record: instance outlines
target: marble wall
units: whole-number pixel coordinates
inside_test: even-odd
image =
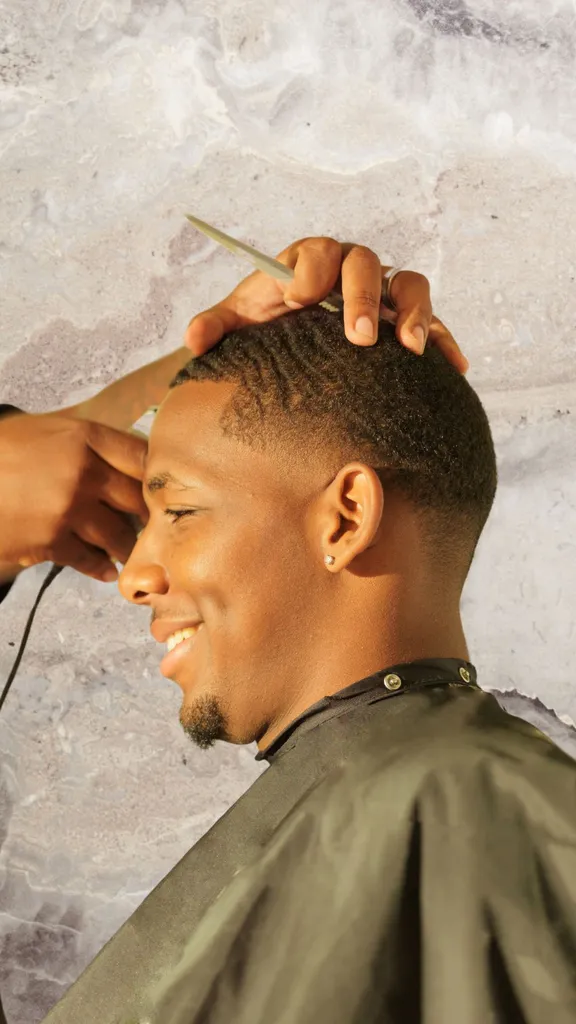
[[[81,400],[122,374],[177,347],[189,317],[225,294],[250,268],[196,234],[182,217],[186,209],[273,254],[304,234],[326,234],[367,243],[387,262],[423,271],[431,278],[437,312],[451,326],[471,364],[470,377],[490,415],[498,451],[501,487],[463,597],[464,624],[480,683],[576,754],[575,610],[576,606],[575,346],[576,292],[576,113],[574,4],[566,0],[313,0],[4,0],[0,14],[0,399],[38,412]],[[0,984],[10,1024],[36,1024],[155,883],[259,773],[252,750],[221,746],[206,754],[191,747],[178,726],[177,688],[161,677],[146,615],[122,602],[115,587],[93,582],[66,570],[44,597],[16,683],[0,717]],[[0,613],[0,677],[5,679],[46,566],[24,572]]]

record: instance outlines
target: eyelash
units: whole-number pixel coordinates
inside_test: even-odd
[[[197,511],[197,509],[185,509],[181,510],[165,509],[164,514],[168,516],[173,516],[172,523],[174,523],[183,518],[187,516],[194,515]]]

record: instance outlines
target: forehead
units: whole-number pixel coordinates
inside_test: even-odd
[[[169,487],[171,476],[186,485],[199,484],[219,490],[249,489],[251,483],[269,476],[271,463],[260,454],[235,440],[224,436],[219,421],[224,408],[235,390],[235,385],[229,383],[190,381],[171,390],[158,411],[150,435],[146,467],[146,480],[152,483],[152,492],[159,489],[162,481]]]

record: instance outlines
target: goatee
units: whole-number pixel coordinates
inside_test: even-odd
[[[189,705],[182,705],[179,718],[180,722],[184,731],[195,744],[202,749],[207,749],[213,746],[216,741],[226,739],[226,721],[217,699],[212,696],[202,696]]]

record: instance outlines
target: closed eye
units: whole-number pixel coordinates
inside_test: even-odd
[[[173,523],[187,516],[194,515],[198,510],[194,508],[189,509],[182,509],[178,510],[170,509],[165,509],[164,512],[165,515],[173,517],[172,520]]]

